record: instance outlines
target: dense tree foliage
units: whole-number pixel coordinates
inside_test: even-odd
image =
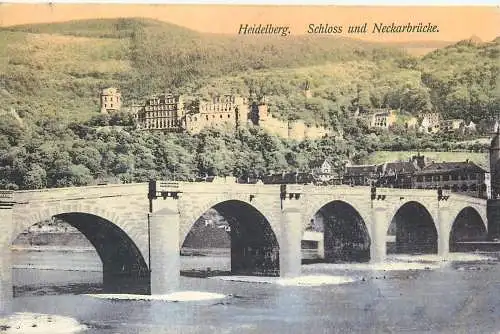
[[[163,178],[188,181],[208,175],[247,177],[257,177],[272,173],[287,171],[310,171],[315,161],[330,158],[339,169],[347,159],[361,164],[370,153],[380,150],[396,151],[407,150],[467,150],[477,152],[484,150],[485,146],[473,142],[469,144],[449,144],[460,139],[452,135],[448,138],[436,135],[422,135],[403,128],[398,131],[370,129],[361,120],[346,119],[342,125],[345,139],[327,137],[318,140],[286,141],[270,135],[257,127],[243,127],[232,133],[221,129],[207,129],[196,135],[138,131],[133,124],[116,126],[112,124],[129,124],[128,115],[121,118],[116,114],[112,117],[100,115],[83,124],[73,123],[67,125],[52,117],[40,118],[26,126],[29,119],[22,123],[2,115],[2,143],[0,150],[0,188],[13,189],[28,189],[88,185],[105,180],[112,182],[143,182],[156,178]]]

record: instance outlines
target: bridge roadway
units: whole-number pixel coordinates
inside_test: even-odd
[[[451,236],[456,225],[466,232],[470,224],[457,221],[476,220],[483,230],[487,229],[486,200],[445,193],[449,198],[439,200],[435,190],[400,189],[378,188],[372,201],[370,187],[287,185],[286,192],[278,185],[216,183],[179,183],[168,195],[148,200],[148,183],[129,184],[63,188],[10,192],[0,191],[0,312],[9,311],[12,298],[11,244],[16,237],[30,226],[52,217],[63,219],[83,233],[95,247],[103,263],[103,278],[105,289],[116,292],[133,292],[161,294],[177,289],[179,282],[180,261],[179,252],[185,238],[196,220],[210,208],[214,208],[226,218],[231,226],[231,272],[238,274],[278,275],[287,277],[300,275],[301,265],[301,239],[306,228],[319,212],[325,217],[325,257],[333,261],[339,249],[337,234],[342,234],[367,252],[352,256],[376,262],[385,261],[387,234],[392,225],[396,226],[396,241],[402,251],[413,245],[444,255],[449,252]]]

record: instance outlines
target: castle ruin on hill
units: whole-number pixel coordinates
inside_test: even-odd
[[[206,128],[221,128],[229,130],[235,130],[239,127],[248,126],[258,126],[270,133],[285,138],[291,138],[299,140],[320,138],[331,133],[323,127],[312,127],[299,120],[287,122],[275,118],[270,114],[265,97],[257,98],[252,94],[247,98],[233,94],[229,94],[215,97],[210,101],[195,100],[188,103],[183,95],[165,93],[148,99],[141,105],[135,105],[126,109],[134,115],[139,130],[153,131],[198,133]],[[117,88],[110,87],[102,90],[100,98],[101,112],[108,113],[120,111],[122,106],[121,94]]]

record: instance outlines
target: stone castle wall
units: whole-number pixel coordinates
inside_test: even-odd
[[[259,122],[259,126],[271,134],[287,139],[303,140],[308,139],[318,139],[331,134],[331,132],[323,127],[307,126],[302,120],[298,120],[290,122],[282,121],[276,118],[269,114],[266,120]]]

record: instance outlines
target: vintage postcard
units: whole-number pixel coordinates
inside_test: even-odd
[[[0,9],[0,333],[328,333],[500,333],[500,24],[498,6],[371,6],[51,4],[1,4]]]

